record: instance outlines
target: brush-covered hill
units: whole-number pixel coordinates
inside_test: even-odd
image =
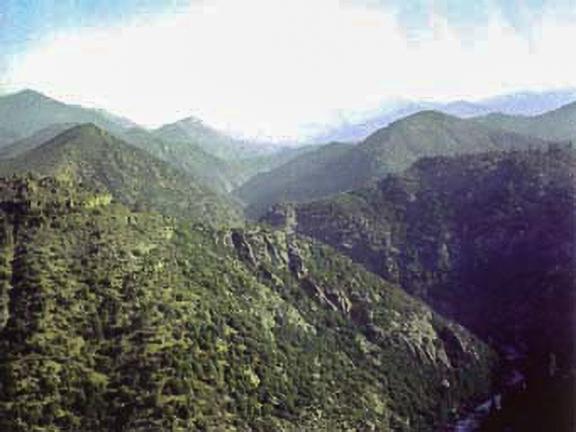
[[[69,124],[92,123],[113,133],[120,132],[130,125],[136,126],[128,120],[113,115],[101,110],[91,109],[76,105],[67,104],[51,98],[32,90],[25,90],[20,92],[0,97],[0,142],[5,145],[27,137],[45,128],[64,123]]]
[[[575,191],[576,154],[573,149],[557,147],[547,150],[495,152],[449,158],[443,157],[422,159],[401,175],[391,175],[371,187],[319,201],[292,206],[279,206],[268,214],[265,220],[275,226],[288,226],[289,230],[326,242],[385,279],[399,284],[407,291],[424,299],[442,312],[498,344],[526,344],[532,359],[547,359],[552,353],[565,371],[572,367],[574,346],[573,334],[576,293],[574,282]]]
[[[207,152],[194,142],[163,139],[158,137],[150,131],[140,128],[132,128],[120,134],[121,139],[143,150],[181,170],[196,177],[206,185],[219,192],[225,194],[241,184],[244,179],[241,172],[229,163],[222,159]]]
[[[193,142],[208,153],[228,161],[233,160],[244,159],[269,154],[275,151],[275,147],[269,143],[251,141],[239,139],[226,134],[207,125],[199,119],[193,117],[189,117],[178,121],[165,125],[153,131],[154,135],[163,140],[171,142]]]
[[[292,206],[279,206],[264,219],[270,224],[326,242],[385,279],[396,283],[470,329],[494,346],[506,352],[520,353],[518,358],[509,361],[522,371],[501,379],[504,409],[490,417],[485,430],[495,431],[516,430],[535,432],[550,430],[569,432],[576,426],[573,414],[576,371],[574,333],[576,326],[576,283],[574,278],[576,197],[574,176],[576,172],[576,151],[556,145],[549,150],[514,152],[423,159],[403,174],[389,176],[374,186],[320,201]]]
[[[238,224],[241,220],[237,204],[227,197],[216,193],[206,187],[196,178],[178,170],[145,152],[118,139],[109,133],[92,124],[86,124],[71,128],[45,143],[11,159],[0,162],[0,172],[5,174],[31,172],[40,175],[49,175],[73,179],[104,191],[108,191],[118,200],[132,207],[150,208],[168,215],[191,218],[218,225],[227,224]]]
[[[264,229],[215,231],[200,225],[180,224],[157,214],[134,212],[112,200],[111,194],[94,192],[66,180],[25,178],[0,179],[0,429],[15,432],[38,430],[134,431],[177,430],[232,430],[243,431],[356,430],[391,431],[438,430],[451,408],[457,408],[466,398],[486,392],[493,355],[482,343],[458,326],[439,317],[421,303],[319,243]]]
[[[302,202],[322,198],[330,195],[363,187],[389,173],[402,171],[422,157],[476,153],[493,150],[522,149],[545,146],[546,142],[540,139],[527,137],[507,131],[495,130],[472,121],[462,119],[433,111],[424,111],[400,120],[385,128],[377,131],[358,145],[342,144],[325,146],[297,158],[278,168],[256,176],[237,190],[236,194],[247,206],[247,214],[252,217],[260,215],[271,205],[280,202]]]
[[[147,130],[126,119],[104,111],[64,103],[32,90],[25,90],[20,92],[0,97],[0,158],[10,158],[39,146],[72,126],[90,123],[110,132],[121,139],[194,176],[211,188],[226,193],[239,186],[249,178],[258,173],[275,167],[304,152],[308,148],[281,148],[270,144],[237,139],[209,127],[199,120],[190,118],[153,130]]]
[[[478,123],[495,129],[500,129],[548,140],[565,141],[572,141],[576,140],[576,102],[574,102],[552,111],[536,116],[518,116],[499,114],[494,114],[475,119]]]
[[[272,204],[285,201],[301,201],[325,196],[333,194],[335,190],[347,190],[350,180],[363,175],[362,171],[357,171],[356,161],[358,165],[364,165],[363,161],[352,159],[357,154],[352,151],[353,145],[344,143],[331,143],[295,158],[280,166],[267,172],[256,175],[234,191],[234,195],[246,204],[246,212],[248,216],[255,218],[260,215]]]
[[[67,130],[80,125],[73,123],[60,123],[51,125],[37,131],[26,137],[14,140],[2,147],[0,147],[0,159],[10,159],[25,153],[38,147],[54,138]]]
[[[314,149],[315,145],[295,146],[287,146],[259,141],[235,138],[209,126],[200,120],[192,117],[188,117],[173,123],[165,125],[151,132],[154,137],[179,148],[192,145],[200,149],[204,152],[225,162],[227,168],[221,172],[227,172],[230,179],[230,184],[235,188],[240,186],[258,173],[266,172]]]
[[[226,193],[238,186],[244,178],[240,171],[226,162],[204,151],[192,142],[170,142],[160,139],[144,128],[138,127],[133,127],[117,131],[114,135],[132,146],[137,147],[155,157],[168,163],[176,168],[193,176],[210,188],[221,193]],[[48,126],[24,138],[14,141],[0,148],[0,159],[8,159],[16,157],[38,147],[57,136],[66,130],[79,125],[71,123],[62,123]]]

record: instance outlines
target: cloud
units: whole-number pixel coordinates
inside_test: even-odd
[[[559,87],[575,85],[576,65],[567,53],[567,47],[576,37],[576,25],[543,15],[528,39],[499,14],[491,14],[483,25],[474,29],[474,43],[466,42],[457,26],[438,8],[430,7],[426,17],[430,31],[409,35],[399,18],[399,10],[396,6],[380,7],[334,0],[245,1],[204,0],[177,14],[154,17],[115,27],[81,29],[51,35],[13,61],[8,79],[14,87],[31,87],[70,101],[98,105],[128,116],[144,124],[155,125],[193,114],[216,126],[251,135],[294,138],[310,132],[316,125],[336,122],[354,112],[373,109],[387,100],[398,98],[430,98],[435,99],[476,98],[519,89]]]

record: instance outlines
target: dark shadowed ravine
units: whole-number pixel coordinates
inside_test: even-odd
[[[512,345],[502,347],[501,354],[503,362],[496,386],[497,391],[488,398],[473,407],[462,415],[448,430],[452,432],[476,432],[484,430],[483,426],[492,415],[496,412],[505,411],[507,407],[506,401],[510,394],[517,394],[526,391],[527,387],[525,374],[522,368],[522,363],[525,358],[525,354],[520,347]],[[522,432],[509,429],[508,432]]]

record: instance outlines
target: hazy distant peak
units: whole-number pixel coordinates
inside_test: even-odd
[[[435,110],[423,110],[396,121],[389,126],[392,127],[405,125],[409,125],[421,123],[440,122],[455,122],[462,121],[462,119],[458,117]]]
[[[26,89],[19,91],[8,96],[23,98],[37,98],[50,99],[49,97],[42,93],[35,90],[29,89]]]
[[[176,122],[176,124],[189,124],[202,125],[206,126],[204,122],[199,118],[193,116],[189,116],[187,117],[182,119]]]
[[[194,131],[215,131],[210,127],[202,120],[196,117],[190,116],[185,118],[178,120],[174,122],[163,125],[156,129],[158,131],[162,131],[179,130],[187,132]]]
[[[575,101],[562,106],[552,111],[543,114],[540,116],[553,115],[556,113],[567,113],[571,112],[576,111],[576,101]]]
[[[60,104],[61,102],[51,98],[42,93],[35,90],[29,89],[25,89],[18,92],[2,96],[2,99],[8,100],[14,102],[18,102],[27,104],[34,103],[47,103]]]

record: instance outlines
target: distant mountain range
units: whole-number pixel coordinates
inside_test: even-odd
[[[576,103],[556,106],[567,94],[519,95],[492,100],[489,107],[463,101],[445,105],[441,111],[404,105],[402,117],[382,128],[371,122],[369,135],[358,143],[340,142],[287,149],[231,137],[192,117],[151,131],[110,113],[58,102],[31,90],[0,97],[0,431],[84,430],[397,431],[463,430],[453,422],[485,400],[502,401],[503,408],[485,412],[495,431],[571,431],[573,403],[574,374],[574,235],[576,154],[569,142],[576,137]],[[509,114],[492,113],[495,106]]]
[[[576,102],[575,102],[549,112],[532,117],[522,116],[515,116],[500,114],[491,114],[477,119],[478,123],[488,126],[492,128],[496,128],[543,139],[562,141],[572,141],[576,140]]]
[[[0,158],[9,158],[21,155],[54,138],[65,130],[77,124],[92,123],[194,178],[205,187],[223,195],[232,191],[246,204],[250,215],[260,214],[270,205],[284,200],[295,201],[309,200],[360,187],[389,173],[404,169],[421,157],[520,148],[541,147],[551,140],[569,140],[576,137],[574,103],[534,117],[488,113],[495,110],[536,113],[570,99],[574,94],[572,90],[541,93],[526,93],[504,96],[487,100],[483,104],[460,101],[440,106],[424,103],[400,104],[392,117],[403,116],[387,127],[378,129],[375,122],[366,122],[363,127],[370,130],[370,135],[357,146],[342,142],[324,146],[306,146],[287,148],[272,144],[238,139],[217,130],[192,117],[152,130],[145,129],[124,118],[99,110],[61,103],[37,92],[27,90],[0,98]],[[434,105],[445,113],[420,109]],[[469,117],[473,119],[462,119],[452,114]]]
[[[256,173],[268,170],[281,164],[292,157],[307,151],[309,147],[295,148],[287,148],[264,143],[236,139],[207,126],[199,120],[189,118],[152,130],[145,129],[128,120],[102,110],[89,109],[76,105],[64,104],[32,90],[27,90],[0,98],[0,157],[5,158],[15,156],[42,144],[73,125],[88,123],[92,123],[112,133],[130,144],[140,148],[186,172],[195,176],[211,188],[220,192],[226,192],[238,186]]]
[[[344,144],[334,144],[321,147],[311,153],[295,158],[286,164],[270,171],[253,177],[234,193],[247,204],[249,216],[258,216],[272,204],[283,201],[301,202],[316,199],[365,186],[389,173],[403,170],[422,157],[476,153],[494,150],[525,149],[535,147],[546,147],[549,143],[539,138],[519,134],[486,125],[480,122],[460,118],[434,111],[423,111],[397,121],[387,127],[375,132],[358,145]]]
[[[193,142],[207,152],[226,161],[250,158],[256,156],[268,155],[277,151],[279,146],[269,143],[242,140],[232,137],[217,130],[205,124],[199,119],[193,117],[189,117],[161,127],[152,131],[153,135],[167,142]]]
[[[101,110],[89,109],[76,105],[71,105],[63,103],[32,90],[25,90],[14,94],[0,97],[0,131],[8,131],[12,138],[20,139],[25,138],[45,128],[62,123],[71,124],[92,123],[113,133],[122,132],[127,125],[134,126],[130,121],[105,112]],[[0,143],[7,144],[7,140],[3,139]]]
[[[432,110],[464,118],[481,116],[493,113],[512,115],[532,116],[539,115],[576,101],[576,89],[559,90],[536,92],[524,92],[508,94],[471,102],[462,100],[445,103],[440,103],[416,101],[407,101],[395,103],[392,107],[375,114],[369,115],[361,121],[349,122],[333,127],[329,127],[322,133],[316,134],[311,140],[315,142],[328,142],[332,141],[355,142],[363,140],[375,131],[392,123],[397,120],[421,111]]]
[[[154,137],[173,147],[184,147],[192,145],[199,147],[203,151],[225,162],[227,167],[215,170],[226,175],[229,183],[227,188],[228,192],[258,173],[267,171],[280,165],[296,156],[307,152],[315,146],[309,145],[293,147],[280,146],[276,144],[245,140],[232,137],[206,125],[199,119],[191,117],[163,126],[151,132]],[[174,161],[177,161],[178,155],[176,153]]]

